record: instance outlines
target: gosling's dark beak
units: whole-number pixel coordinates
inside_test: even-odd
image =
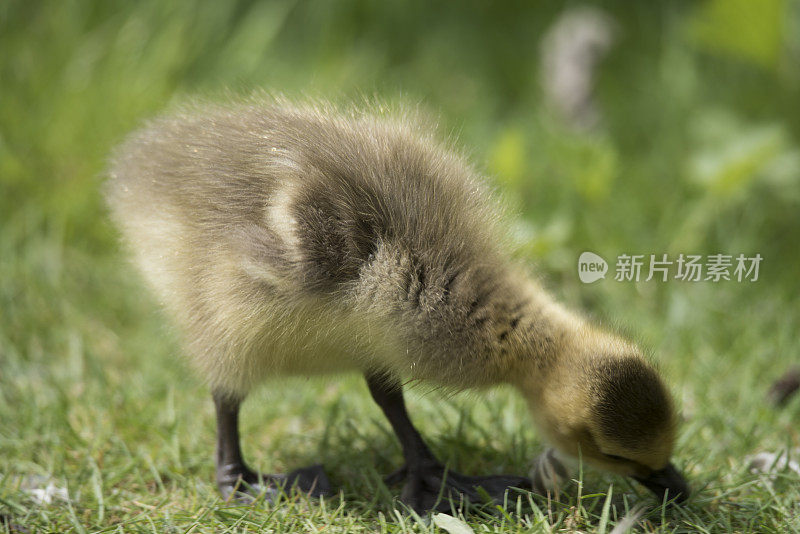
[[[689,488],[685,480],[671,462],[663,469],[651,472],[649,476],[645,477],[632,477],[637,481],[655,493],[659,498],[663,498],[665,494],[669,500],[675,499],[675,502],[682,503],[687,499],[690,493]]]

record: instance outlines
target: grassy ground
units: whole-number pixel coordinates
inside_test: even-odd
[[[697,492],[686,507],[668,511],[630,483],[587,470],[556,502],[533,496],[465,518],[477,532],[608,531],[637,502],[648,506],[640,528],[658,532],[800,531],[800,475],[787,469],[759,475],[747,469],[749,454],[797,451],[800,397],[778,410],[764,400],[769,384],[800,359],[798,280],[800,221],[800,23],[794,2],[606,3],[603,9],[616,20],[617,42],[599,71],[596,99],[605,119],[591,134],[569,130],[542,104],[538,42],[563,7],[433,3],[297,2],[11,2],[0,4],[0,514],[0,529],[15,531],[247,532],[251,530],[433,532],[438,528],[395,511],[395,493],[379,481],[400,462],[399,448],[359,378],[271,383],[244,405],[244,452],[264,471],[278,471],[322,460],[341,494],[325,501],[240,506],[220,501],[213,485],[213,416],[208,391],[182,366],[174,336],[119,249],[98,194],[107,151],[143,118],[195,93],[216,96],[258,88],[350,99],[374,94],[418,102],[441,114],[443,135],[455,134],[519,213],[520,249],[564,302],[635,338],[651,350],[672,385],[684,417],[675,458]],[[445,398],[419,391],[412,394],[413,414],[437,453],[460,470],[474,473],[525,472],[542,446],[520,401],[508,390]],[[574,263],[585,249],[612,259],[623,253],[760,253],[764,258],[758,283],[600,282],[587,287],[578,281]],[[58,490],[50,504],[39,502],[31,491],[49,486]]]

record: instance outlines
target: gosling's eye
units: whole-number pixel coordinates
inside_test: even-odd
[[[605,457],[614,461],[625,462],[631,462],[628,459],[620,456],[609,454],[604,454]]]

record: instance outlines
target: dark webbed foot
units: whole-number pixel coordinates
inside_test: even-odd
[[[218,487],[224,499],[228,499],[235,491],[235,498],[246,501],[250,501],[263,494],[269,502],[276,500],[282,492],[288,494],[294,489],[315,498],[331,494],[331,485],[323,468],[319,464],[295,470],[287,474],[259,474],[243,466],[234,464],[220,466],[217,471],[217,481]]]
[[[463,503],[480,504],[489,502],[502,503],[507,491],[511,495],[515,488],[527,490],[532,489],[531,480],[525,477],[504,475],[490,476],[469,476],[448,470],[438,462],[431,460],[414,469],[405,466],[385,479],[388,486],[406,480],[400,497],[401,501],[418,513],[422,513],[433,510],[447,512],[451,510],[451,501],[458,507]]]
[[[451,501],[458,506],[464,501],[475,504],[491,501],[502,503],[507,491],[514,488],[532,489],[531,479],[519,476],[468,476],[448,470],[435,458],[409,419],[403,398],[402,388],[397,380],[385,374],[366,374],[368,386],[373,397],[388,419],[400,442],[406,462],[405,466],[384,480],[388,486],[406,480],[401,496],[401,501],[419,513],[435,510],[447,512],[451,509]]]

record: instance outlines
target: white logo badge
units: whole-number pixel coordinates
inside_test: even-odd
[[[581,282],[586,283],[592,283],[604,277],[608,269],[608,264],[602,257],[594,253],[586,251],[582,253],[578,260],[578,272]]]

